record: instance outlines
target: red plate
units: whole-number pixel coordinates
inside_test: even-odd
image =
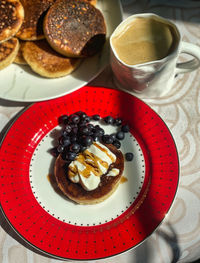
[[[152,234],[165,217],[171,206],[176,193],[179,177],[179,165],[176,147],[170,132],[159,116],[148,106],[143,102],[135,97],[123,92],[99,87],[84,87],[79,90],[58,99],[33,104],[18,118],[9,130],[1,145],[0,158],[1,175],[0,182],[1,207],[8,221],[20,236],[37,249],[59,259],[89,260],[109,257],[123,252],[135,247]],[[80,110],[85,111],[88,115],[99,114],[103,117],[109,115],[121,117],[131,127],[131,133],[127,134],[121,150],[134,152],[134,160],[130,163],[126,162],[125,176],[129,181],[120,185],[114,194],[107,200],[100,204],[89,206],[76,205],[65,198],[53,188],[52,184],[47,180],[48,173],[52,173],[53,158],[48,151],[53,145],[53,135],[58,128],[58,116],[65,114],[70,114]]]

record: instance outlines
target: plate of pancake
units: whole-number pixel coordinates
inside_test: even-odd
[[[111,34],[122,19],[121,6],[119,0],[43,0],[5,0],[0,2],[0,79],[1,85],[0,94],[0,98],[13,101],[30,102],[41,101],[59,97],[72,92],[82,87],[98,75],[109,63],[109,38]]]
[[[81,260],[85,261],[106,258],[117,255],[136,247],[147,239],[158,227],[165,218],[173,203],[177,190],[179,179],[179,162],[175,142],[168,128],[164,122],[149,106],[139,99],[125,92],[101,87],[86,86],[74,92],[58,98],[33,104],[18,117],[7,132],[1,144],[0,157],[1,174],[0,179],[1,209],[7,221],[21,238],[37,251],[53,258],[64,260]],[[102,128],[108,134],[112,135],[120,126],[101,122],[107,116],[112,116],[116,120],[121,119],[129,128],[126,132],[120,147],[108,145],[107,151],[98,141],[93,144],[108,156],[116,155],[113,173],[119,168],[118,176],[102,174],[98,188],[91,188],[91,184],[84,184],[87,191],[80,190],[83,181],[79,182],[73,177],[74,183],[67,181],[71,172],[75,172],[71,160],[67,172],[64,176],[63,171],[66,167],[66,161],[63,166],[64,159],[52,155],[50,150],[60,138],[61,133],[68,133],[71,128],[76,129],[74,112],[81,112],[86,113],[86,118],[97,115],[101,117],[100,121],[95,120],[95,126],[98,130]],[[71,116],[68,123],[73,119],[71,126],[67,124],[64,129],[60,120],[62,115],[62,121],[66,121],[66,116]],[[122,157],[128,152],[132,152],[134,157],[131,161]],[[86,157],[93,156],[96,154],[87,148]],[[96,167],[91,160],[87,160],[90,164],[90,169]],[[92,160],[99,160],[102,153]],[[84,171],[81,164],[79,164],[80,170]],[[87,123],[87,128],[94,127]]]

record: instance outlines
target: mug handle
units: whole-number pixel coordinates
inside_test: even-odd
[[[189,54],[190,55],[194,57],[195,58],[188,61],[179,63],[176,64],[176,67],[175,74],[186,73],[186,72],[190,72],[196,69],[200,66],[200,47],[194,44],[183,41],[181,43],[180,54],[183,53]]]

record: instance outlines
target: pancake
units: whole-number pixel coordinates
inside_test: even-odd
[[[94,204],[99,203],[105,200],[114,193],[118,186],[120,182],[124,168],[124,158],[122,153],[113,145],[109,144],[106,145],[110,151],[116,155],[116,160],[114,164],[112,164],[112,168],[117,168],[121,172],[116,176],[108,176],[105,174],[101,176],[101,180],[99,186],[95,189],[91,191],[86,190],[78,183],[74,183],[69,179],[66,171],[63,166],[67,163],[64,161],[60,155],[57,157],[54,168],[54,173],[58,186],[65,196],[79,204]]]
[[[95,6],[97,4],[97,0],[84,0],[87,2]]]
[[[19,41],[19,49],[17,55],[14,60],[14,63],[22,65],[26,65],[27,63],[24,58],[23,55],[22,50],[25,43],[24,41]]]
[[[68,58],[64,57],[53,50],[49,45],[46,40],[40,40],[36,41],[27,41],[24,45],[22,50],[24,59],[29,65],[32,69],[35,72],[44,77],[51,78],[56,78],[68,75],[69,74],[77,68],[80,63],[80,59],[72,58]]]
[[[17,38],[13,38],[1,43],[0,44],[0,70],[7,67],[8,66],[13,62],[18,52],[19,46],[19,42]]]
[[[22,5],[19,0],[2,0],[4,1],[0,1],[0,43],[7,40],[11,38],[17,33],[21,26],[24,18],[24,10]]]
[[[44,21],[44,25],[43,27],[45,36],[50,45],[58,52],[66,56],[73,57],[86,57],[91,56],[95,54],[101,50],[105,42],[106,31],[106,27],[105,23],[104,18],[100,10],[96,8],[91,4],[83,0],[57,0],[54,5],[51,6],[46,15]]]
[[[44,37],[42,26],[43,24],[43,20],[45,13],[50,6],[56,1],[54,0],[21,0],[21,2],[24,8],[25,18],[24,16],[24,21],[18,33],[17,32],[17,37],[23,40],[34,40],[43,39]]]

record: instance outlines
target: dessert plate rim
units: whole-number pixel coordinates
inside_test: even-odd
[[[12,124],[1,142],[0,161],[2,172],[0,180],[1,196],[1,209],[6,219],[18,235],[30,245],[39,251],[54,258],[65,260],[74,260],[81,261],[107,258],[113,256],[118,255],[136,247],[147,239],[158,227],[162,222],[171,207],[177,192],[179,177],[179,165],[178,154],[174,140],[170,131],[162,119],[149,106],[139,99],[125,92],[101,87],[90,87],[86,86],[79,90],[60,98],[43,102],[34,103],[23,111]],[[119,114],[118,101],[124,100],[131,109],[137,107],[138,111],[134,116],[128,117],[124,112],[124,117],[131,122],[136,133],[134,134],[142,149],[147,161],[147,172],[149,176],[142,193],[138,198],[133,207],[112,221],[99,226],[89,227],[83,227],[71,225],[60,221],[50,215],[40,206],[32,193],[29,176],[30,162],[34,150],[46,134],[55,127],[60,113],[67,109],[70,113],[77,107],[81,106],[91,112],[98,109],[101,115],[110,113]],[[47,240],[53,252],[44,245],[39,234],[35,236],[35,231],[41,228],[40,221],[44,229],[46,225],[53,224],[55,227],[45,232]],[[78,247],[78,252],[73,247],[74,251],[70,253],[63,245],[61,237],[71,245],[76,241],[74,245]],[[93,245],[93,249],[96,249],[96,255],[91,251],[87,251],[86,255],[76,253],[81,253],[81,249],[86,249],[87,245],[86,241]],[[19,215],[13,208],[14,204],[19,207]],[[60,247],[57,247],[53,242],[54,237],[58,242]],[[28,139],[27,131],[32,131],[30,130],[35,129]],[[15,160],[20,154],[24,155],[21,160]],[[64,229],[64,235],[62,236],[59,229]],[[24,139],[29,147],[24,148]],[[27,215],[26,219],[22,222],[23,215]],[[32,220],[36,215],[38,216],[36,221]],[[153,213],[148,220],[149,212]],[[9,160],[12,155],[13,162]],[[103,243],[105,248],[101,251]],[[28,217],[32,217],[29,222]],[[104,235],[104,240],[100,237]],[[24,196],[28,197],[25,201]],[[81,98],[79,102],[77,98]],[[149,160],[153,160],[152,164]]]

